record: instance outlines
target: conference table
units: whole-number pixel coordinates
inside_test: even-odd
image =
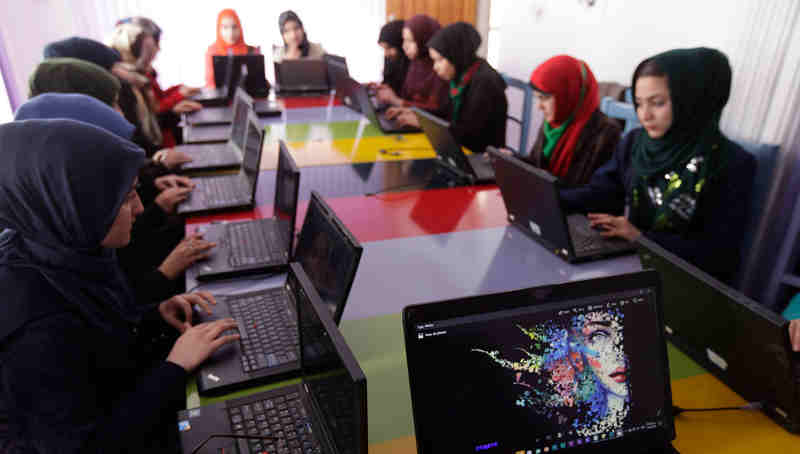
[[[440,171],[430,144],[423,134],[384,135],[359,114],[339,104],[332,96],[282,98],[283,114],[260,119],[266,131],[254,210],[187,218],[187,233],[201,229],[209,223],[272,217],[278,140],[284,140],[301,170],[297,227],[299,232],[312,190],[318,191],[363,246],[363,254],[339,328],[367,377],[369,453],[414,453],[416,449],[400,311],[408,305],[635,272],[642,268],[637,256],[632,255],[575,265],[564,262],[509,224],[501,195],[496,185],[457,186]],[[792,435],[756,410],[680,414],[675,420],[677,437],[673,444],[681,453],[718,452],[723,453],[800,452],[800,437]],[[724,407],[746,404],[743,399],[677,349],[668,344],[669,366],[674,404],[684,408]],[[282,285],[285,276],[250,277],[199,286],[189,271],[186,284],[188,289],[204,289],[221,295]],[[199,396],[193,376],[186,384],[187,409],[299,382],[295,379],[248,389],[213,398]],[[202,137],[201,127],[185,127],[184,137]]]

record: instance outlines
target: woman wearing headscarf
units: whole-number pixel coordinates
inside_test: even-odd
[[[119,93],[121,86],[119,80],[103,68],[91,62],[70,58],[54,58],[43,61],[39,64],[29,79],[29,97],[34,97],[40,94],[52,92],[65,93],[79,93],[91,96],[114,108],[119,110]]]
[[[643,126],[627,134],[619,144],[611,159],[596,171],[587,185],[561,191],[566,209],[589,212],[590,223],[607,237],[618,237],[633,241],[643,235],[725,282],[732,282],[740,261],[740,249],[756,164],[755,159],[723,135],[719,128],[719,120],[730,93],[732,73],[727,57],[717,50],[705,48],[671,50],[640,62],[633,75],[632,87],[638,117]],[[618,215],[628,210],[627,217]]]
[[[7,415],[7,428],[0,436],[0,447],[26,452],[176,452],[175,412],[183,406],[186,377],[218,347],[239,337],[220,334],[236,326],[230,319],[191,326],[192,303],[209,309],[210,294],[185,295],[147,308],[137,305],[117,265],[114,250],[128,243],[131,225],[142,207],[134,190],[138,169],[146,157],[137,146],[103,129],[70,119],[14,121],[0,126],[4,165],[0,167],[0,228],[6,229],[0,236],[0,286],[3,290],[3,315],[0,326],[0,406]],[[117,114],[119,134],[131,127]]]
[[[205,78],[207,87],[216,87],[213,64],[213,56],[241,55],[259,53],[261,51],[256,47],[250,46],[245,43],[241,23],[237,13],[232,9],[224,9],[218,14],[216,32],[216,41],[208,47],[206,54],[206,69]]]
[[[405,21],[402,33],[403,39],[403,49],[410,62],[403,86],[398,95],[392,88],[385,86],[379,89],[377,95],[379,101],[395,107],[387,110],[387,117],[392,118],[404,112],[398,107],[409,107],[414,106],[441,116],[445,116],[447,101],[447,83],[438,77],[433,69],[433,63],[426,44],[430,39],[441,27],[438,21],[429,16],[420,14]]]
[[[599,110],[598,84],[589,66],[584,62],[567,55],[559,55],[546,60],[532,72],[530,81],[538,101],[538,106],[544,115],[544,121],[529,155],[526,159],[537,167],[547,170],[569,187],[588,183],[595,170],[608,161],[620,140],[621,128]]]
[[[118,260],[139,302],[156,302],[165,300],[182,291],[183,282],[178,279],[191,264],[205,257],[207,252],[214,244],[204,240],[198,235],[191,235],[185,239],[183,222],[174,226],[169,223],[168,214],[174,211],[175,205],[186,198],[194,186],[190,179],[173,175],[156,178],[155,186],[158,193],[154,202],[146,204],[142,214],[138,216],[134,224],[130,244],[117,250]],[[133,126],[126,122],[120,122],[121,115],[95,99],[82,94],[44,93],[21,105],[14,116],[17,121],[36,119],[71,119],[95,125],[115,134],[121,138],[129,140],[133,131]],[[136,191],[141,192],[141,171]]]
[[[284,46],[273,46],[273,59],[276,63],[286,59],[317,58],[321,58],[326,54],[320,43],[314,43],[309,41],[302,22],[297,14],[294,11],[288,10],[280,14],[279,19],[279,26]]]
[[[404,20],[394,20],[386,24],[381,28],[379,36],[378,43],[384,50],[384,60],[383,79],[382,84],[389,87],[396,93],[400,92],[404,83],[410,62],[408,58],[402,49],[403,41],[402,31],[404,27]]]
[[[481,37],[472,25],[465,22],[458,22],[441,29],[427,43],[434,64],[433,69],[440,79],[449,83],[449,108],[446,112],[453,135],[461,145],[476,153],[484,152],[487,146],[501,147],[505,145],[506,119],[508,106],[505,94],[506,84],[500,75],[484,59],[477,57],[476,52],[481,42]],[[413,112],[405,111],[398,118],[399,123],[418,126],[418,121]]]

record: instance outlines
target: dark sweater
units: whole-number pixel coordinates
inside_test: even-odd
[[[646,231],[642,233],[663,247],[697,266],[723,282],[731,283],[738,269],[741,258],[741,247],[756,166],[755,158],[726,138],[729,154],[727,166],[707,184],[698,201],[695,213],[685,235],[661,231]],[[624,211],[626,195],[632,192],[632,179],[631,154],[634,137],[643,130],[639,128],[628,133],[619,144],[611,159],[594,173],[589,184],[576,188],[561,190],[561,197],[566,209],[577,212],[592,212],[620,214]]]
[[[26,452],[104,453],[111,452],[174,452],[177,441],[175,413],[184,406],[186,373],[180,366],[164,361],[175,336],[175,330],[162,321],[154,305],[144,309],[141,323],[116,330],[111,336],[70,310],[60,295],[34,269],[0,269],[0,282],[17,282],[12,296],[30,303],[27,314],[14,314],[27,322],[0,343],[0,405],[9,417],[8,433],[0,433],[0,448],[11,444]]]
[[[487,62],[482,60],[481,64],[473,76],[471,81],[462,94],[463,98],[458,121],[452,122],[450,128],[454,136],[460,144],[475,153],[485,152],[486,146],[505,147],[506,128],[508,105],[505,93],[506,84],[500,75]],[[450,111],[449,117],[452,118],[452,105]]]
[[[559,181],[567,186],[575,186],[589,183],[592,176],[596,170],[610,159],[620,140],[621,132],[620,126],[597,109],[585,125],[580,134],[575,146],[571,163],[566,176]],[[529,155],[525,160],[539,168],[549,169],[548,163],[544,161],[543,149],[545,141],[544,132],[544,125],[542,125]]]

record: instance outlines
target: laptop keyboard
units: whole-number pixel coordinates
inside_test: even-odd
[[[203,180],[203,188],[205,193],[206,203],[209,207],[224,206],[249,203],[250,194],[244,194],[240,185],[238,176],[233,178],[221,177],[208,178]]]
[[[231,298],[227,300],[233,318],[237,320],[239,327],[242,369],[246,373],[255,372],[262,369],[284,365],[299,360],[299,339],[296,316],[289,308],[289,301],[283,288],[276,288],[271,291]]]
[[[594,229],[590,227],[587,220],[581,216],[569,216],[568,221],[569,229],[576,255],[584,255],[594,253],[599,251],[610,252],[630,248],[630,243],[624,240],[614,239],[609,239],[602,237],[600,231]]]
[[[278,224],[272,223],[266,224],[262,221],[232,223],[227,225],[227,237],[230,242],[230,253],[229,262],[232,267],[237,267],[284,261],[287,259],[287,252],[282,245],[283,242],[275,228]]]
[[[278,440],[248,440],[247,444],[250,453],[260,453],[264,452],[282,454],[318,454],[322,452],[318,442],[311,432],[310,427],[311,419],[301,400],[298,391],[289,394],[257,401],[253,403],[229,408],[228,412],[233,432],[238,435],[246,435],[274,437]]]

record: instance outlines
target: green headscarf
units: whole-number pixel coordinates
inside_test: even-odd
[[[29,97],[33,97],[43,93],[51,92],[70,93],[78,93],[91,96],[111,106],[116,102],[121,85],[118,79],[102,67],[88,61],[70,58],[53,58],[45,60],[39,64],[29,79]]]
[[[644,129],[638,131],[633,145],[632,156],[633,182],[631,198],[631,221],[641,229],[685,232],[694,214],[697,202],[707,183],[720,173],[725,166],[728,153],[726,140],[718,128],[722,111],[729,98],[732,74],[727,57],[717,50],[706,48],[672,50],[655,56],[640,63],[633,75],[633,96],[639,74],[645,65],[653,63],[667,76],[673,114],[673,123],[664,136],[653,140]]]

